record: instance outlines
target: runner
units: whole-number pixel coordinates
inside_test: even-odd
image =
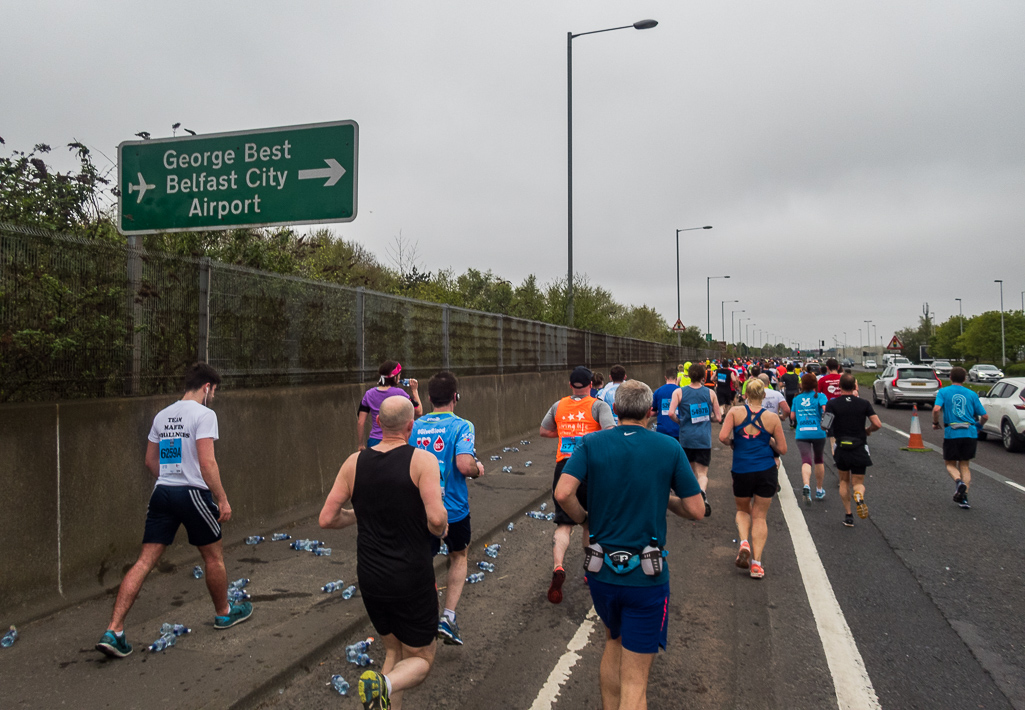
[[[590,391],[590,396],[597,398],[598,394],[604,385],[604,376],[599,372],[594,372],[592,376],[592,381]]]
[[[383,436],[380,444],[350,455],[342,466],[320,514],[320,527],[338,529],[357,524],[357,580],[366,613],[385,646],[386,656],[380,673],[367,669],[358,680],[359,695],[365,709],[401,708],[402,691],[420,684],[427,676],[434,661],[439,621],[437,596],[431,552],[432,536],[441,537],[447,533],[447,513],[442,498],[437,458],[408,444],[414,423],[414,408],[408,399],[395,395],[381,402],[378,418]],[[351,510],[341,507],[351,500]]]
[[[724,360],[721,367],[716,371],[716,392],[719,404],[723,409],[724,415],[728,415],[730,408],[733,404],[739,382],[735,370],[731,368],[729,360]]]
[[[564,467],[573,454],[576,444],[587,434],[615,426],[612,412],[607,402],[587,396],[591,373],[586,367],[579,366],[570,374],[571,395],[561,399],[550,408],[542,421],[539,432],[542,437],[559,439],[553,485],[553,496]],[[563,597],[562,588],[566,575],[563,565],[565,554],[570,542],[572,527],[576,524],[555,499],[554,506],[556,530],[553,536],[553,576],[547,595],[550,603],[560,604]],[[587,499],[586,483],[578,489],[577,495],[581,505],[586,505]],[[583,528],[584,543],[588,542],[588,532],[586,524]]]
[[[412,400],[416,417],[421,416],[423,412],[418,393],[418,382],[415,378],[409,380],[411,395],[398,387],[402,371],[401,364],[395,361],[389,360],[380,365],[378,385],[365,393],[358,408],[357,423],[357,441],[359,451],[380,444],[382,433],[377,421],[380,404],[389,396],[400,396]],[[368,416],[371,423],[370,437],[365,444],[363,438],[365,426]]]
[[[954,479],[956,488],[953,500],[964,509],[970,509],[967,493],[971,483],[970,460],[976,456],[977,432],[988,419],[988,415],[982,405],[977,393],[963,386],[967,374],[963,367],[953,367],[949,376],[952,384],[939,390],[935,399],[932,415],[933,429],[940,429],[940,416],[942,412],[944,427],[943,458],[947,472]]]
[[[802,392],[793,398],[793,405],[790,417],[792,425],[796,430],[795,436],[802,461],[803,498],[806,506],[810,506],[812,502],[810,484],[813,467],[816,481],[815,500],[824,500],[826,493],[824,489],[824,452],[826,440],[826,432],[821,425],[822,415],[828,401],[825,395],[817,391],[816,375],[805,373],[801,378]]]
[[[656,414],[656,431],[678,439],[679,435],[679,426],[676,419],[672,418],[670,406],[675,392],[681,389],[676,383],[679,375],[678,371],[671,368],[666,370],[665,377],[666,383],[655,391],[653,395],[653,410]]]
[[[881,429],[881,423],[870,402],[857,396],[856,390],[857,382],[852,374],[840,375],[840,396],[828,401],[825,412],[834,416],[831,426],[827,428],[833,432],[836,443],[833,455],[839,478],[839,491],[845,510],[844,526],[854,527],[851,511],[851,486],[859,518],[868,518],[868,507],[864,500],[865,490],[864,479],[866,468],[872,464],[866,438],[873,432]],[[866,428],[866,419],[869,423]]]
[[[677,384],[681,387],[687,387],[690,383],[689,371],[692,363],[689,361],[682,365],[678,365]]]
[[[615,413],[613,406],[615,399],[615,392],[626,379],[626,371],[624,367],[620,365],[615,365],[610,368],[610,382],[602,388],[597,396],[606,403],[613,413],[614,424],[618,424],[618,417]]]
[[[774,458],[786,454],[787,444],[779,417],[763,409],[764,385],[759,379],[749,384],[747,405],[727,411],[719,436],[720,442],[733,446],[733,489],[737,508],[736,523],[741,542],[735,564],[742,569],[748,569],[751,578],[760,579],[765,574],[761,558],[767,538],[766,518],[772,499],[778,489],[778,469]]]
[[[691,384],[674,392],[670,405],[670,417],[679,424],[679,440],[699,484],[705,508],[704,517],[709,517],[712,511],[707,499],[708,470],[711,456],[711,421],[722,422],[722,414],[718,401],[710,389],[701,385],[705,375],[705,366],[700,363],[691,366],[689,373]]]
[[[206,585],[215,609],[214,629],[226,629],[248,619],[252,613],[252,606],[248,601],[230,605],[227,598],[227,577],[223,557],[220,523],[230,520],[232,511],[222,485],[214,452],[214,443],[218,438],[217,415],[209,408],[221,379],[215,369],[203,362],[191,366],[185,374],[185,393],[182,399],[159,412],[154,419],[149,433],[145,464],[156,480],[149,502],[141,552],[138,559],[125,576],[119,588],[108,628],[94,648],[110,657],[124,658],[133,652],[124,634],[124,622],[140,591],[147,576],[159,560],[167,546],[173,543],[179,527],[185,525],[190,545],[197,547],[204,560]]]
[[[795,372],[794,363],[788,363],[786,367],[785,372],[781,377],[783,391],[788,407],[793,408],[793,403],[794,397],[802,390],[802,383],[801,379]],[[791,424],[793,428],[793,422]]]
[[[667,508],[678,516],[697,520],[703,515],[699,488],[679,444],[646,428],[653,396],[649,386],[634,380],[619,387],[615,404],[621,418],[620,427],[583,437],[556,488],[556,497],[572,520],[584,524],[590,522],[592,534],[585,555],[586,577],[594,607],[606,628],[606,642],[599,675],[603,708],[645,708],[647,683],[651,664],[660,647],[666,648],[669,592],[669,573],[665,558]],[[587,484],[589,513],[579,504],[577,490]]]
[[[455,415],[454,410],[459,399],[458,382],[454,374],[448,371],[440,371],[428,381],[428,395],[433,407],[433,412],[416,419],[408,443],[431,453],[438,459],[442,495],[448,517],[448,531],[444,540],[449,550],[447,559],[448,573],[442,617],[438,626],[438,636],[448,645],[462,645],[455,612],[467,575],[467,554],[471,539],[471,521],[466,478],[479,478],[484,472],[483,464],[475,458],[475,429],[472,423]],[[435,556],[440,552],[441,539],[432,538],[432,551]]]
[[[769,382],[769,375],[763,372],[756,377],[764,384],[764,397],[762,405],[765,409],[778,415],[781,420],[789,418],[790,412],[790,408],[783,394],[773,389]]]

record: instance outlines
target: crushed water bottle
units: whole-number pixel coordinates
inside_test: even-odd
[[[521,440],[520,443],[522,445],[529,445],[531,442],[528,440]]]
[[[249,578],[240,578],[229,583],[229,588],[243,589],[249,584],[250,580]]]
[[[491,461],[497,461],[502,459],[502,457],[498,455],[494,455],[490,456],[490,458]]]
[[[177,637],[190,633],[191,633],[191,629],[188,628],[181,624],[176,624],[164,623],[161,627],[160,632],[162,636],[170,633]]]
[[[492,558],[496,558],[498,553],[501,548],[500,544],[495,543],[485,547],[485,553],[488,557]]]
[[[443,541],[440,545],[439,552],[438,554],[446,556],[449,555],[449,550],[448,545]]]
[[[545,511],[547,508],[547,503],[545,502],[539,506],[539,510],[541,511]]]
[[[201,566],[198,565],[193,568],[192,575],[195,579],[202,579],[204,576],[204,572]]]
[[[257,545],[262,542],[265,538],[261,536],[255,535],[246,538],[245,543],[248,545]]]
[[[484,575],[483,571],[478,573],[474,573],[468,576],[465,581],[470,584],[475,584],[480,582],[484,580]]]
[[[544,520],[549,521],[549,522],[554,521],[555,517],[555,513],[553,512],[547,514],[543,516]]]
[[[351,663],[358,663],[359,656],[366,656],[366,654],[374,640],[373,637],[369,637],[365,640],[347,646],[345,650],[347,661]]]
[[[514,523],[510,522],[507,527],[507,531],[511,531],[510,532],[514,530]]]
[[[519,452],[519,448],[517,447],[511,447],[511,452]]]
[[[532,462],[533,461],[529,460],[524,463],[525,467],[529,467],[532,466]]]
[[[501,470],[504,472],[510,473],[514,470],[512,466],[503,466]]]
[[[529,511],[524,514],[528,517],[534,519],[540,519],[544,517],[544,515],[537,511]]]
[[[19,633],[14,625],[12,625],[7,633],[0,640],[0,646],[7,648],[11,647],[19,637]]]
[[[229,587],[227,595],[228,601],[231,603],[235,603],[251,599],[251,596],[241,588]]]
[[[314,548],[323,545],[322,541],[309,539],[294,540],[290,546],[293,549],[299,551],[312,551]]]
[[[337,674],[331,677],[330,683],[339,694],[343,696],[346,696],[350,686],[341,675]]]
[[[512,447],[508,447],[508,446],[502,449],[503,452],[510,452],[512,451]]]
[[[340,578],[339,580],[328,583],[321,588],[324,593],[331,593],[344,587],[344,582]]]
[[[159,652],[164,650],[167,648],[176,644],[177,638],[173,633],[164,634],[148,647],[149,652]]]
[[[356,585],[350,585],[342,591],[342,597],[347,600],[352,598],[356,590]]]
[[[274,533],[271,538],[272,541],[280,541],[292,539],[290,535],[285,533]]]
[[[312,551],[315,556],[330,556],[332,552],[332,548],[326,547],[322,547],[318,546],[313,548]]]
[[[482,561],[477,564],[477,567],[483,571],[490,572],[494,572],[495,568],[494,564]]]

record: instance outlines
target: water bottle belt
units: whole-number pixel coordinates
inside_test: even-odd
[[[614,573],[622,575],[627,574],[631,572],[641,565],[642,557],[641,553],[631,553],[623,550],[604,554],[604,562]],[[667,552],[664,548],[659,551],[659,556],[663,558],[667,557]]]

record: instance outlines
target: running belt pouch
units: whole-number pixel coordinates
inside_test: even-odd
[[[593,573],[599,573],[604,563],[604,551],[600,544],[596,543],[592,543],[584,549],[584,567],[586,571]]]
[[[858,449],[863,445],[861,441],[849,440],[837,440],[837,447],[842,450],[848,451],[852,451]]]
[[[663,560],[664,553],[660,548],[648,545],[644,548],[641,554],[641,567],[645,575],[650,576],[657,576],[661,574],[663,567]]]
[[[829,429],[834,420],[834,414],[831,412],[824,412],[821,417],[821,428],[825,430]]]
[[[971,427],[976,426],[972,423],[966,422],[955,422],[948,425],[951,429],[968,429]]]

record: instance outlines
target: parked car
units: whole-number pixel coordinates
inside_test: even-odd
[[[953,365],[948,360],[934,360],[931,364],[934,371],[941,377],[949,377]]]
[[[919,403],[932,407],[937,392],[941,385],[940,380],[929,366],[908,366],[888,365],[873,384],[873,399],[875,403],[883,403],[886,408],[891,408],[899,403]]]
[[[893,361],[893,364],[899,366],[909,366],[913,364],[910,359],[902,356],[896,356]]]
[[[1025,451],[1025,378],[1007,378],[999,381],[984,395],[979,398],[989,417],[980,434],[979,439],[986,439],[988,435],[999,436],[1006,450],[1013,452]]]
[[[867,369],[876,369],[878,366],[874,359],[869,359],[864,361],[864,367]]]
[[[855,361],[851,358],[844,358],[840,363],[842,367],[843,367],[845,371],[851,371],[855,366]]]
[[[1004,377],[1004,373],[993,365],[985,364],[977,364],[968,371],[968,380],[978,382],[988,382],[1000,380]]]

